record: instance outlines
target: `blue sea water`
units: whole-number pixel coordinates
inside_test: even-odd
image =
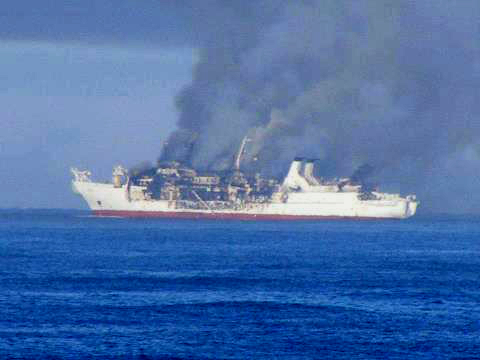
[[[480,357],[480,218],[420,217],[402,221],[263,222],[107,219],[90,217],[87,213],[70,211],[0,211],[0,358],[197,359],[460,359]]]

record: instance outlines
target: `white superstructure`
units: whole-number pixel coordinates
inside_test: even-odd
[[[229,197],[228,201],[216,201],[204,200],[193,188],[189,191],[193,194],[189,200],[180,198],[180,189],[170,184],[164,197],[160,199],[154,199],[148,189],[152,179],[147,177],[134,184],[128,178],[126,170],[121,167],[115,167],[112,183],[102,183],[90,181],[90,172],[71,169],[74,176],[72,183],[73,190],[82,196],[96,215],[103,216],[172,217],[193,218],[273,219],[310,219],[333,218],[381,218],[404,219],[414,215],[418,205],[414,195],[403,197],[398,194],[390,194],[378,192],[362,193],[361,186],[342,181],[325,182],[313,176],[313,162],[304,163],[297,158],[292,163],[283,183],[275,187],[270,196],[253,198],[234,198],[239,190],[228,183],[225,187]],[[214,177],[198,177],[197,183]],[[218,183],[215,179],[209,186],[218,187]],[[167,173],[166,169],[156,173]]]

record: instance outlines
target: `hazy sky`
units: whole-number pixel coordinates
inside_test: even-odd
[[[190,79],[196,53],[190,43],[179,36],[189,31],[170,31],[183,20],[181,16],[160,11],[158,4],[163,2],[162,11],[169,8],[168,2],[146,1],[139,9],[136,1],[21,1],[2,3],[0,14],[0,167],[1,207],[84,207],[83,201],[70,190],[70,166],[87,167],[99,178],[109,179],[113,165],[120,163],[131,166],[146,160],[154,161],[159,153],[162,142],[174,127],[177,115],[174,105],[174,96]]]
[[[318,157],[325,175],[349,176],[361,163],[373,163],[382,189],[419,194],[422,210],[448,212],[480,212],[480,122],[477,117],[480,110],[480,2],[476,0],[357,0],[141,0],[18,0],[2,2],[0,9],[0,182],[2,207],[84,207],[82,200],[71,192],[69,166],[89,168],[96,178],[109,179],[113,165],[121,163],[128,167],[158,158],[163,142],[174,129],[198,134],[193,162],[201,167],[229,161],[244,133],[253,133],[254,154],[281,173],[294,155]]]

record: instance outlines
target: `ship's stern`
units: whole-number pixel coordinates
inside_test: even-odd
[[[419,203],[416,198],[415,195],[408,195],[406,199],[406,209],[405,218],[408,218],[412,216],[416,213]]]

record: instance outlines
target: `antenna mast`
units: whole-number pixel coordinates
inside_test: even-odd
[[[240,171],[240,167],[241,159],[245,151],[245,147],[247,142],[251,141],[251,139],[246,136],[243,139],[236,157],[235,164],[235,169],[236,171]]]

